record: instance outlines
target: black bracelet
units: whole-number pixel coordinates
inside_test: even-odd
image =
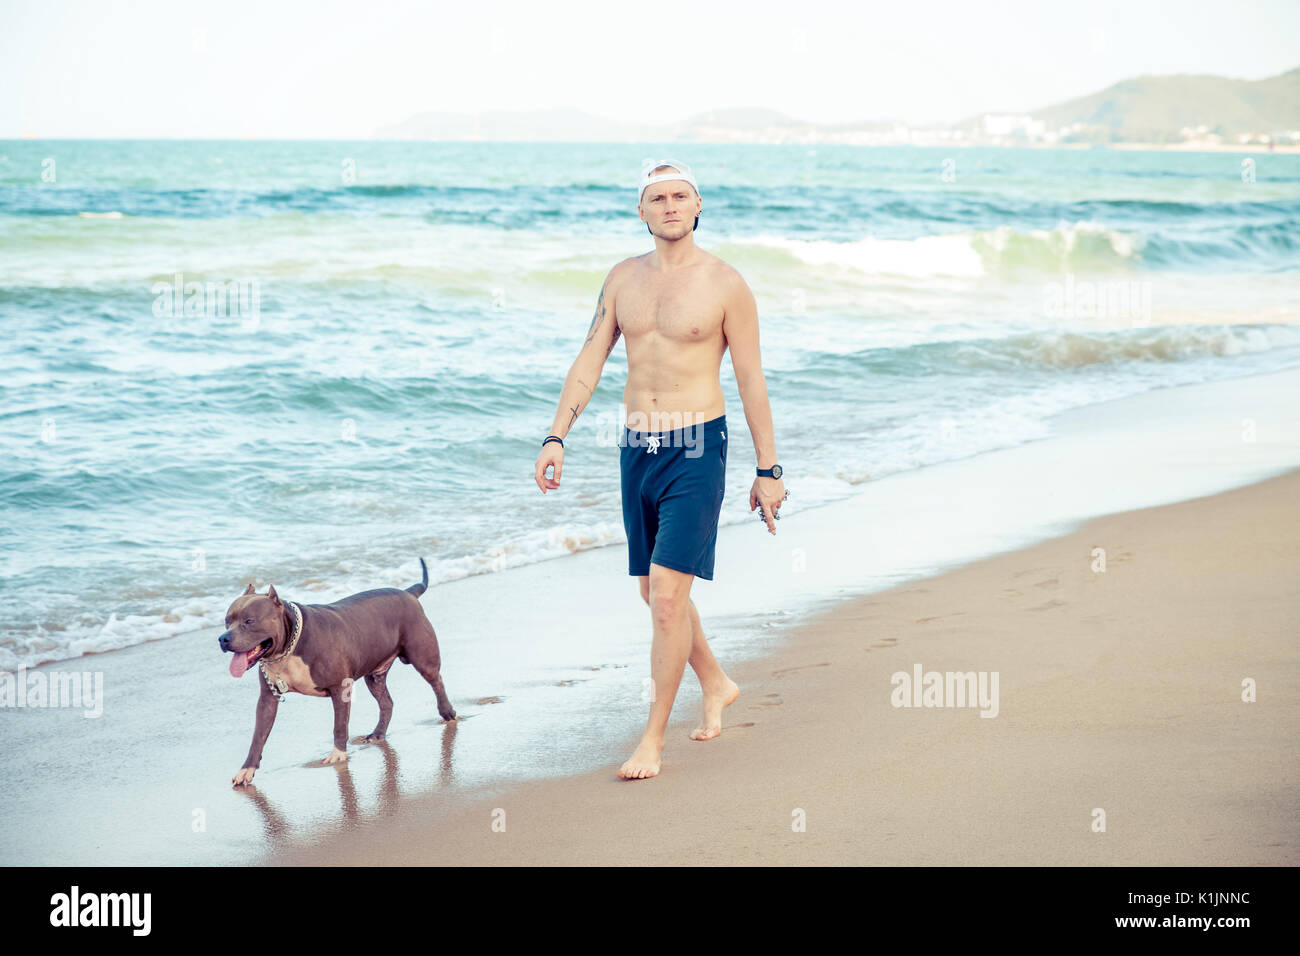
[[[544,440],[542,444],[543,448],[548,442],[554,441],[560,443],[563,449],[563,440],[557,436],[551,435]]]

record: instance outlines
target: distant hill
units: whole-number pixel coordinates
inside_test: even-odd
[[[675,122],[647,122],[631,118],[616,120],[575,109],[540,109],[528,112],[493,109],[480,113],[418,113],[404,121],[374,129],[375,139],[529,140],[533,142],[656,142],[786,142],[790,140],[816,140],[824,134],[853,131],[893,129],[898,121],[855,122],[827,125],[798,120],[783,113],[760,107],[737,107],[729,109],[711,109]]]
[[[1183,129],[1205,127],[1204,132],[1230,139],[1240,134],[1278,134],[1300,129],[1300,67],[1274,77],[1252,81],[1205,75],[1142,76],[1117,83],[1097,93],[1031,111],[1034,120],[1042,121],[1048,131],[1072,130],[1068,139],[1093,142],[1126,142],[1165,143],[1183,141]],[[970,127],[979,121],[976,117],[961,125]]]
[[[523,112],[495,110],[476,114],[423,112],[398,123],[380,127],[373,135],[382,139],[579,141],[707,141],[717,136],[722,139],[749,138],[764,134],[776,137],[804,134],[819,129],[817,125],[794,119],[774,110],[754,106],[706,111],[676,122],[658,123],[632,118],[612,119],[573,109],[558,109]]]
[[[898,143],[929,144],[1029,143],[1034,144],[1105,143],[1175,144],[1208,138],[1235,142],[1238,137],[1266,135],[1286,141],[1290,132],[1300,130],[1300,72],[1300,68],[1267,79],[1251,81],[1206,75],[1142,76],[1120,82],[1096,93],[1022,114],[985,113],[951,125],[911,126],[896,118],[829,124],[806,122],[767,108],[741,107],[704,111],[675,122],[650,122],[634,116],[609,118],[574,109],[469,113],[425,112],[375,130],[375,138],[429,140],[645,142],[832,142],[885,145]]]
[[[615,121],[574,109],[526,111],[495,110],[474,114],[424,111],[399,123],[383,126],[375,131],[375,137],[381,139],[452,140],[608,141],[663,139],[667,128],[637,121]]]

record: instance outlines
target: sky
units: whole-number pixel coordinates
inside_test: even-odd
[[[606,117],[670,123],[712,109],[763,106],[812,123],[894,119],[917,125],[952,122],[983,112],[1029,112],[1143,74],[1203,73],[1259,80],[1300,66],[1300,0],[1241,0],[1025,2],[856,2],[814,0],[629,4],[616,2],[481,2],[141,0],[119,5],[95,0],[0,0],[0,138],[369,138],[376,128],[427,110],[468,113],[497,109],[575,108]]]

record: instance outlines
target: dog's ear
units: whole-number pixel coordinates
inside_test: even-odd
[[[249,583],[243,595],[254,594],[255,590],[253,583]]]
[[[269,587],[268,595],[275,605],[280,606],[281,602],[277,594],[273,585]]]

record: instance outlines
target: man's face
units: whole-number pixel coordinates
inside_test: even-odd
[[[695,219],[702,206],[702,201],[690,184],[683,180],[665,180],[645,188],[639,208],[642,220],[646,222],[652,234],[656,237],[671,241],[683,238],[694,230]]]

